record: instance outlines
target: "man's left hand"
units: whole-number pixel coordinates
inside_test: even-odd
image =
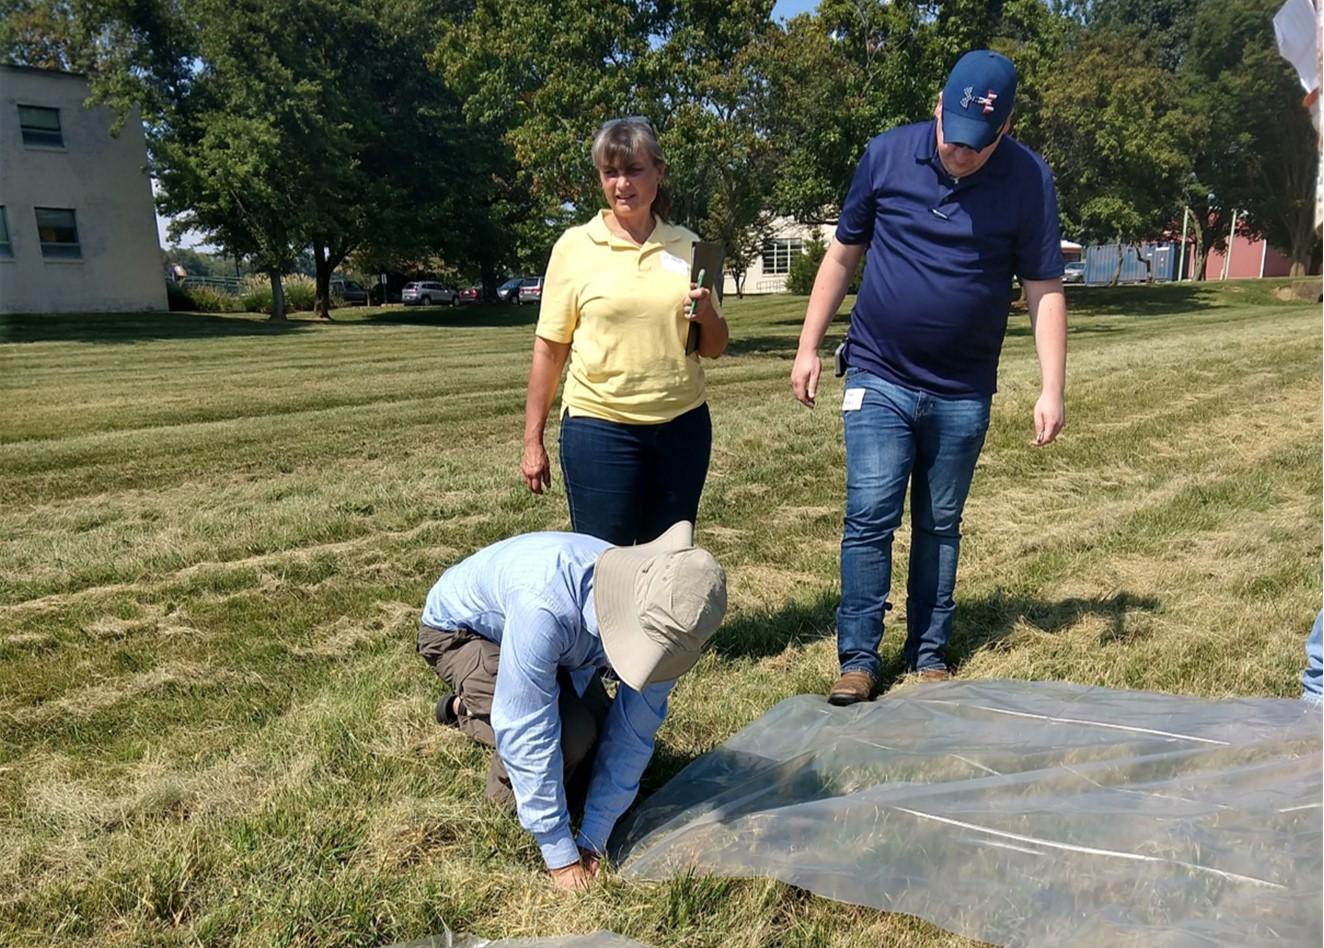
[[[1065,423],[1065,415],[1064,400],[1062,394],[1043,392],[1035,403],[1034,416],[1035,438],[1029,443],[1035,447],[1043,447],[1055,441]]]

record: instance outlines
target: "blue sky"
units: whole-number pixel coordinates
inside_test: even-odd
[[[799,14],[815,10],[818,4],[818,0],[777,0],[773,10],[773,18],[787,19]]]

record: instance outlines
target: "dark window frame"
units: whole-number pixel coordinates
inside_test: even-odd
[[[21,135],[24,146],[35,146],[45,148],[65,148],[60,108],[25,104],[19,104],[18,107]],[[29,123],[24,116],[25,110],[31,113],[46,113],[54,116],[54,128]]]
[[[50,259],[82,259],[81,246],[81,238],[79,234],[76,208],[34,207],[34,216],[36,220],[40,244],[43,258]],[[46,239],[42,232],[43,225],[42,216],[43,212],[50,214],[68,214],[70,222],[69,228],[72,232],[73,240]],[[58,224],[53,224],[48,220],[44,226],[48,229],[62,226]]]
[[[7,210],[5,205],[0,205],[0,259],[13,259],[14,256],[12,244],[12,237],[9,231],[7,216]]]

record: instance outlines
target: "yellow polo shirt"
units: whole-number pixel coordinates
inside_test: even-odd
[[[704,403],[705,379],[698,355],[684,353],[690,323],[682,313],[690,282],[692,246],[697,237],[688,229],[658,221],[648,240],[641,247],[612,233],[605,224],[606,210],[588,223],[568,229],[555,243],[545,277],[536,334],[550,341],[571,344],[568,375],[561,404],[573,416],[587,416],[628,424],[655,424],[669,421]]]

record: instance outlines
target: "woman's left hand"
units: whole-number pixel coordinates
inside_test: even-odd
[[[693,284],[683,303],[683,312],[687,319],[705,323],[717,317],[717,313],[712,304],[710,290]],[[690,313],[693,304],[694,313]]]

